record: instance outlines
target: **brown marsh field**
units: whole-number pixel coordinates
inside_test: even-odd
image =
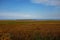
[[[39,20],[0,20],[0,40],[60,40],[60,20],[47,20],[43,21]]]

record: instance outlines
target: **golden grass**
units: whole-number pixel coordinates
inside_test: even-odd
[[[15,21],[17,20],[10,20],[12,21],[9,20],[5,21],[7,20],[3,21],[5,20],[2,21],[1,19],[0,24],[0,32],[7,33],[5,32],[12,33],[14,38],[11,39],[16,40],[46,40],[44,39],[49,40],[47,39],[52,40],[53,40],[53,36],[54,36],[54,40],[56,36],[60,36],[60,21],[56,21],[58,20],[54,21],[50,20],[52,21],[43,21],[29,20],[22,20],[24,21],[20,20]],[[49,36],[51,39],[48,38]],[[58,39],[57,37],[56,40]],[[46,36],[47,38],[45,38]],[[41,38],[40,39],[40,37],[41,37]],[[14,39],[15,38],[17,39]]]

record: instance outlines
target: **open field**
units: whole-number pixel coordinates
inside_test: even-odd
[[[60,40],[60,20],[54,20],[56,21],[52,20],[47,21],[49,20],[45,21],[47,20],[43,21],[37,20],[0,20],[0,39],[3,40],[1,39],[5,40],[9,39],[7,40]]]

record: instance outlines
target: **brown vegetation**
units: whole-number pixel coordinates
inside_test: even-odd
[[[0,33],[2,33],[0,36],[0,39],[4,34],[3,33],[7,33],[5,34],[9,33],[9,36],[11,40],[60,40],[60,21],[37,21],[33,20],[35,21],[31,20],[27,20],[27,21],[25,20],[21,21],[23,20],[18,21],[20,20],[15,21],[11,21],[7,20],[8,21],[4,20],[6,21],[0,21]],[[2,36],[1,37],[1,35],[2,35]]]

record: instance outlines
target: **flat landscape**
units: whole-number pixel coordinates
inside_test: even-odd
[[[3,40],[1,39],[6,40],[8,39],[9,40],[60,40],[60,20],[42,20],[44,21],[40,20],[0,20],[0,39]]]

